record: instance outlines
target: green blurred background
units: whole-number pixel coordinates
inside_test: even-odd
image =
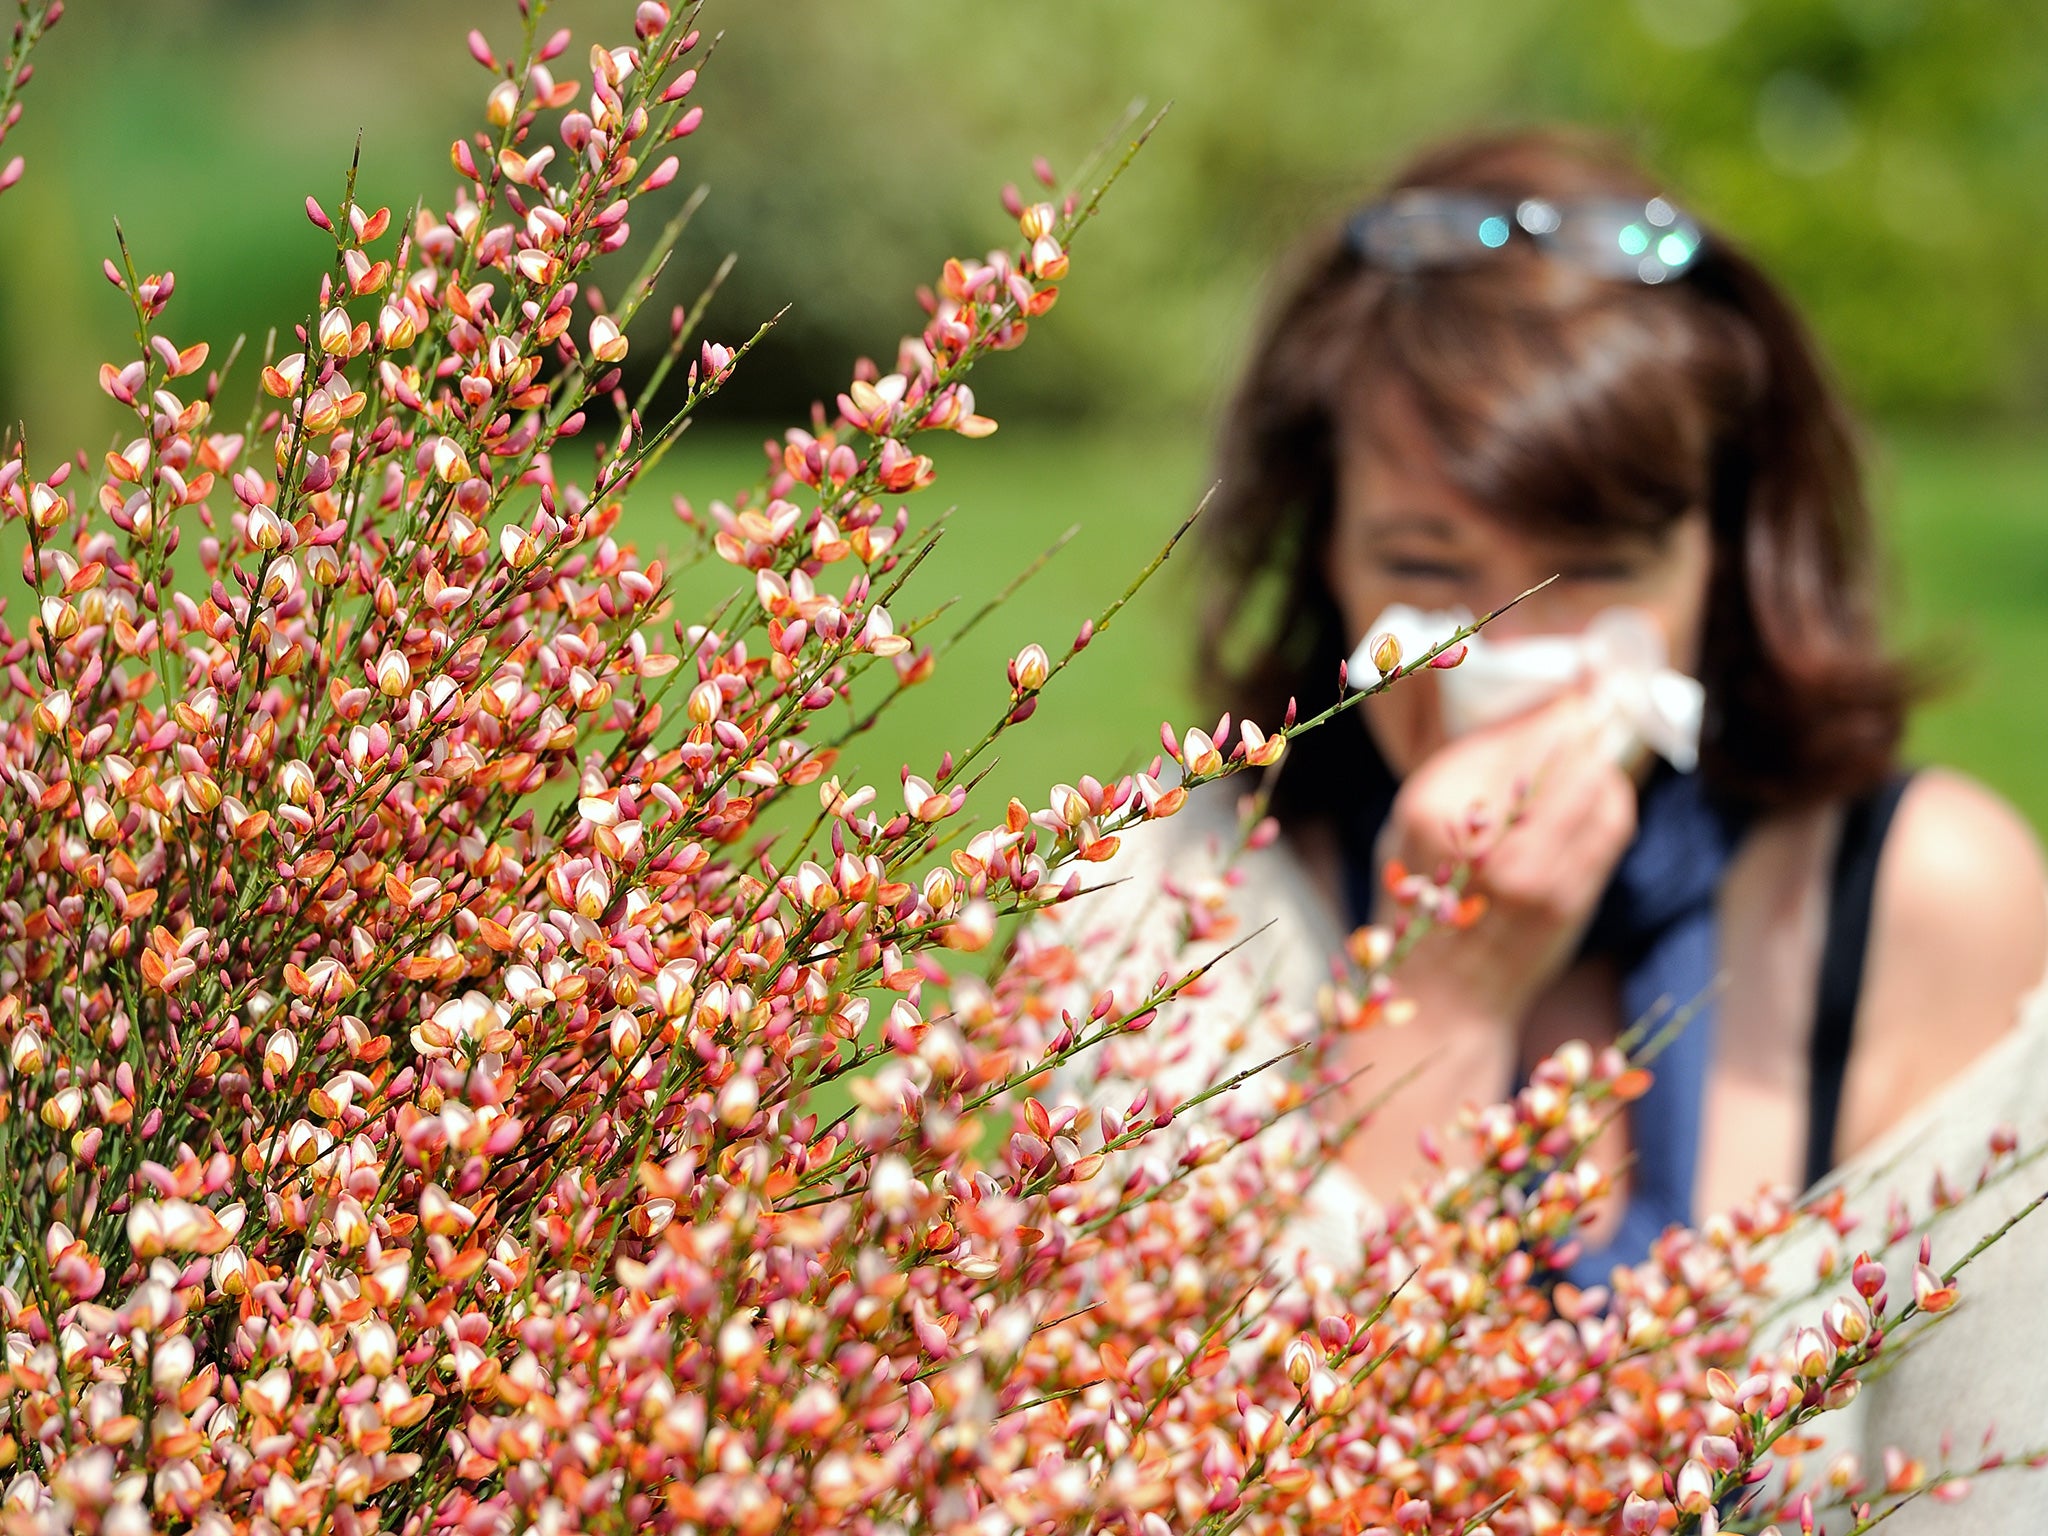
[[[1081,245],[1060,306],[1021,353],[995,360],[975,382],[982,406],[1005,424],[992,441],[947,445],[933,499],[959,507],[907,613],[961,594],[964,613],[1073,523],[1082,531],[1051,567],[959,649],[861,754],[878,776],[978,731],[1003,703],[1002,660],[1029,638],[1055,649],[1118,590],[1201,494],[1210,428],[1274,257],[1429,137],[1469,126],[1560,119],[1618,132],[1694,207],[1765,257],[1807,310],[1872,431],[1874,484],[1890,538],[1896,640],[1940,662],[1950,689],[1918,719],[1914,751],[1979,773],[2048,826],[2048,788],[2036,766],[2048,723],[2048,191],[2048,7],[1976,0],[1239,0],[1053,0],[1027,9],[978,0],[714,4],[705,25],[726,30],[699,88],[708,121],[684,149],[685,176],[713,187],[670,284],[685,299],[729,249],[741,256],[707,329],[735,341],[784,304],[795,306],[631,513],[643,543],[669,543],[668,490],[706,499],[756,478],[761,439],[918,321],[909,294],[948,253],[980,251],[1011,233],[995,194],[1041,151],[1068,169],[1137,95],[1174,107]],[[107,443],[119,424],[93,383],[99,359],[128,355],[121,302],[97,275],[118,215],[142,267],[178,271],[172,334],[224,342],[301,316],[325,243],[300,211],[308,190],[332,204],[359,130],[366,203],[451,194],[448,141],[479,120],[487,80],[461,42],[472,24],[504,43],[517,29],[512,5],[362,1],[343,7],[282,0],[78,0],[46,44],[9,152],[27,152],[29,177],[0,201],[0,420],[25,422],[35,452]],[[1170,567],[1006,746],[992,789],[1037,793],[1051,780],[1142,762],[1161,715],[1187,716],[1189,604]],[[550,13],[587,41],[624,35],[627,0],[574,0]]]

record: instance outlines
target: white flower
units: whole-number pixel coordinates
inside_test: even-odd
[[[411,1043],[420,1054],[435,1057],[448,1055],[464,1041],[475,1042],[504,1025],[504,1014],[499,1005],[480,991],[472,990],[440,1004],[428,1022],[411,1030]]]

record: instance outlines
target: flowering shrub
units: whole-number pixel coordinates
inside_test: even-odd
[[[1881,1264],[1844,1266],[1820,1324],[1782,1341],[1758,1334],[1762,1246],[1794,1221],[1781,1203],[1672,1235],[1608,1296],[1545,1281],[1605,1181],[1576,1152],[1644,1078],[1621,1054],[1568,1051],[1466,1127],[1474,1158],[1383,1216],[1349,1267],[1282,1261],[1281,1225],[1342,1132],[1311,1116],[1325,1040],[1390,1012],[1388,966],[1426,925],[1474,916],[1452,883],[1403,879],[1404,921],[1356,936],[1351,983],[1284,1053],[1302,1066],[1262,1119],[1213,1086],[1079,1105],[1058,1086],[1093,1047],[1174,1055],[1200,1025],[1204,965],[1170,968],[1131,1006],[1075,983],[1097,960],[1025,916],[1077,896],[1129,827],[1177,812],[1191,788],[1275,762],[1296,722],[1164,733],[1173,766],[1012,803],[972,831],[973,766],[1087,644],[1020,650],[990,730],[879,792],[834,773],[856,684],[884,702],[931,674],[933,638],[890,612],[930,540],[903,503],[935,477],[920,434],[992,432],[963,376],[1047,311],[1108,175],[1013,211],[1015,248],[948,264],[889,373],[861,365],[833,408],[771,447],[764,484],[688,526],[738,584],[702,623],[672,616],[667,571],[612,537],[623,499],[747,351],[700,341],[680,310],[636,402],[620,383],[637,316],[676,225],[609,307],[589,280],[679,168],[664,146],[697,130],[695,18],[645,0],[625,44],[588,50],[586,89],[532,7],[508,59],[474,33],[490,129],[452,147],[462,186],[446,214],[305,205],[335,251],[292,351],[263,360],[246,426],[223,419],[224,369],[165,327],[174,277],[107,262],[137,327],[134,354],[100,369],[134,436],[95,463],[0,445],[0,496],[36,606],[0,632],[9,686],[0,722],[0,1041],[5,1060],[0,1315],[0,1522],[9,1532],[568,1530],[1712,1530],[1725,1512],[1812,1519],[1813,1498],[1763,1475],[1892,1337],[1952,1303],[1954,1275],[1923,1264],[1894,1299]],[[1878,1488],[1842,1471],[1819,1507],[1935,1487],[1945,1474],[1899,1464]],[[0,87],[9,125],[27,47],[60,13],[28,6]],[[1216,933],[1210,892],[1167,897],[1188,943]],[[655,425],[640,410],[686,357],[683,409]],[[1283,1115],[1307,1130],[1279,1151],[1241,1145]]]

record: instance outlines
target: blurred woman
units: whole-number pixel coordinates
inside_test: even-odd
[[[1567,1039],[1606,1044],[1660,1005],[1698,1007],[1655,1062],[1655,1085],[1593,1152],[1626,1190],[1593,1228],[1572,1276],[1586,1284],[1645,1254],[1656,1234],[1774,1186],[1806,1187],[1900,1121],[2005,1034],[2048,960],[2048,905],[2035,838],[2007,803],[1958,772],[1903,769],[1898,751],[1912,680],[1882,647],[1870,530],[1853,428],[1796,313],[1756,264],[1609,148],[1565,135],[1527,132],[1427,152],[1292,263],[1222,427],[1221,493],[1206,518],[1212,584],[1198,639],[1217,704],[1266,725],[1331,704],[1347,656],[1356,682],[1378,627],[1491,609],[1553,577],[1481,635],[1520,707],[1447,710],[1454,673],[1425,671],[1292,744],[1275,786],[1281,876],[1340,933],[1385,915],[1387,864],[1434,873],[1471,854],[1486,915],[1468,932],[1427,937],[1398,973],[1418,1021],[1346,1044],[1373,1062],[1372,1091],[1411,1067],[1418,1075],[1347,1144],[1344,1170],[1367,1190],[1392,1191],[1421,1167],[1417,1133],[1449,1123],[1460,1103],[1496,1098]],[[1697,679],[1695,716],[1629,730],[1602,662],[1618,632],[1664,682]],[[1538,653],[1586,663],[1521,678],[1513,662]]]

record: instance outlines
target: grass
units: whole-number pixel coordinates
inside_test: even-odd
[[[903,694],[872,733],[849,746],[845,762],[890,800],[902,765],[929,777],[942,750],[961,751],[978,740],[1008,706],[1007,661],[1032,640],[1056,659],[1066,652],[1082,625],[1119,596],[1201,498],[1201,446],[1120,436],[1063,434],[1024,427],[982,442],[943,444],[938,483],[912,503],[914,525],[947,513],[939,544],[890,607],[899,627],[948,603],[930,633],[946,637],[1071,530],[1072,537],[1031,580],[943,657],[932,680]],[[1048,689],[1034,718],[998,742],[998,759],[976,799],[987,816],[1013,794],[1041,806],[1051,785],[1089,772],[1102,779],[1145,765],[1157,751],[1160,720],[1188,724],[1194,689],[1187,662],[1184,561],[1170,562]],[[699,506],[760,478],[760,438],[707,435],[678,445],[660,479],[630,504],[621,532],[657,546],[676,541],[666,491],[680,489]],[[680,578],[678,614],[695,618],[730,587],[731,571],[714,558]],[[833,731],[847,718],[837,708],[825,717]]]
[[[1206,449],[1197,432],[1078,433],[1020,424],[985,442],[948,445],[937,486],[922,498],[955,508],[939,547],[894,607],[899,622],[959,597],[935,632],[943,635],[1076,524],[1074,539],[1005,607],[988,618],[848,756],[886,793],[902,763],[929,773],[932,753],[976,741],[1007,700],[1006,659],[1034,639],[1058,657],[1084,621],[1114,599],[1201,498]],[[1891,633],[1907,653],[1928,659],[1945,686],[1916,716],[1908,748],[1913,762],[1949,764],[1985,780],[2048,830],[2048,786],[2038,762],[2048,738],[2048,445],[2014,438],[1958,439],[1925,432],[1896,432],[1883,440],[1874,470],[1892,577]],[[1049,691],[1035,719],[1006,736],[983,799],[984,814],[1012,792],[1040,805],[1049,785],[1090,771],[1102,778],[1150,760],[1162,717],[1188,724],[1196,691],[1188,659],[1193,625],[1183,559],[1175,559]],[[708,434],[678,446],[662,479],[702,502],[758,478],[759,440]],[[656,545],[673,542],[664,495],[642,495],[628,517],[633,535]],[[685,590],[719,591],[728,573],[699,569]]]
[[[1880,463],[1879,488],[1884,498],[1899,619],[1893,630],[1910,654],[1934,663],[1943,689],[1917,713],[1908,752],[1915,762],[1946,764],[1976,775],[2014,802],[2043,834],[2048,834],[2048,777],[2042,760],[2048,749],[2048,442],[2013,439],[1974,441],[1905,433],[1895,438]]]

